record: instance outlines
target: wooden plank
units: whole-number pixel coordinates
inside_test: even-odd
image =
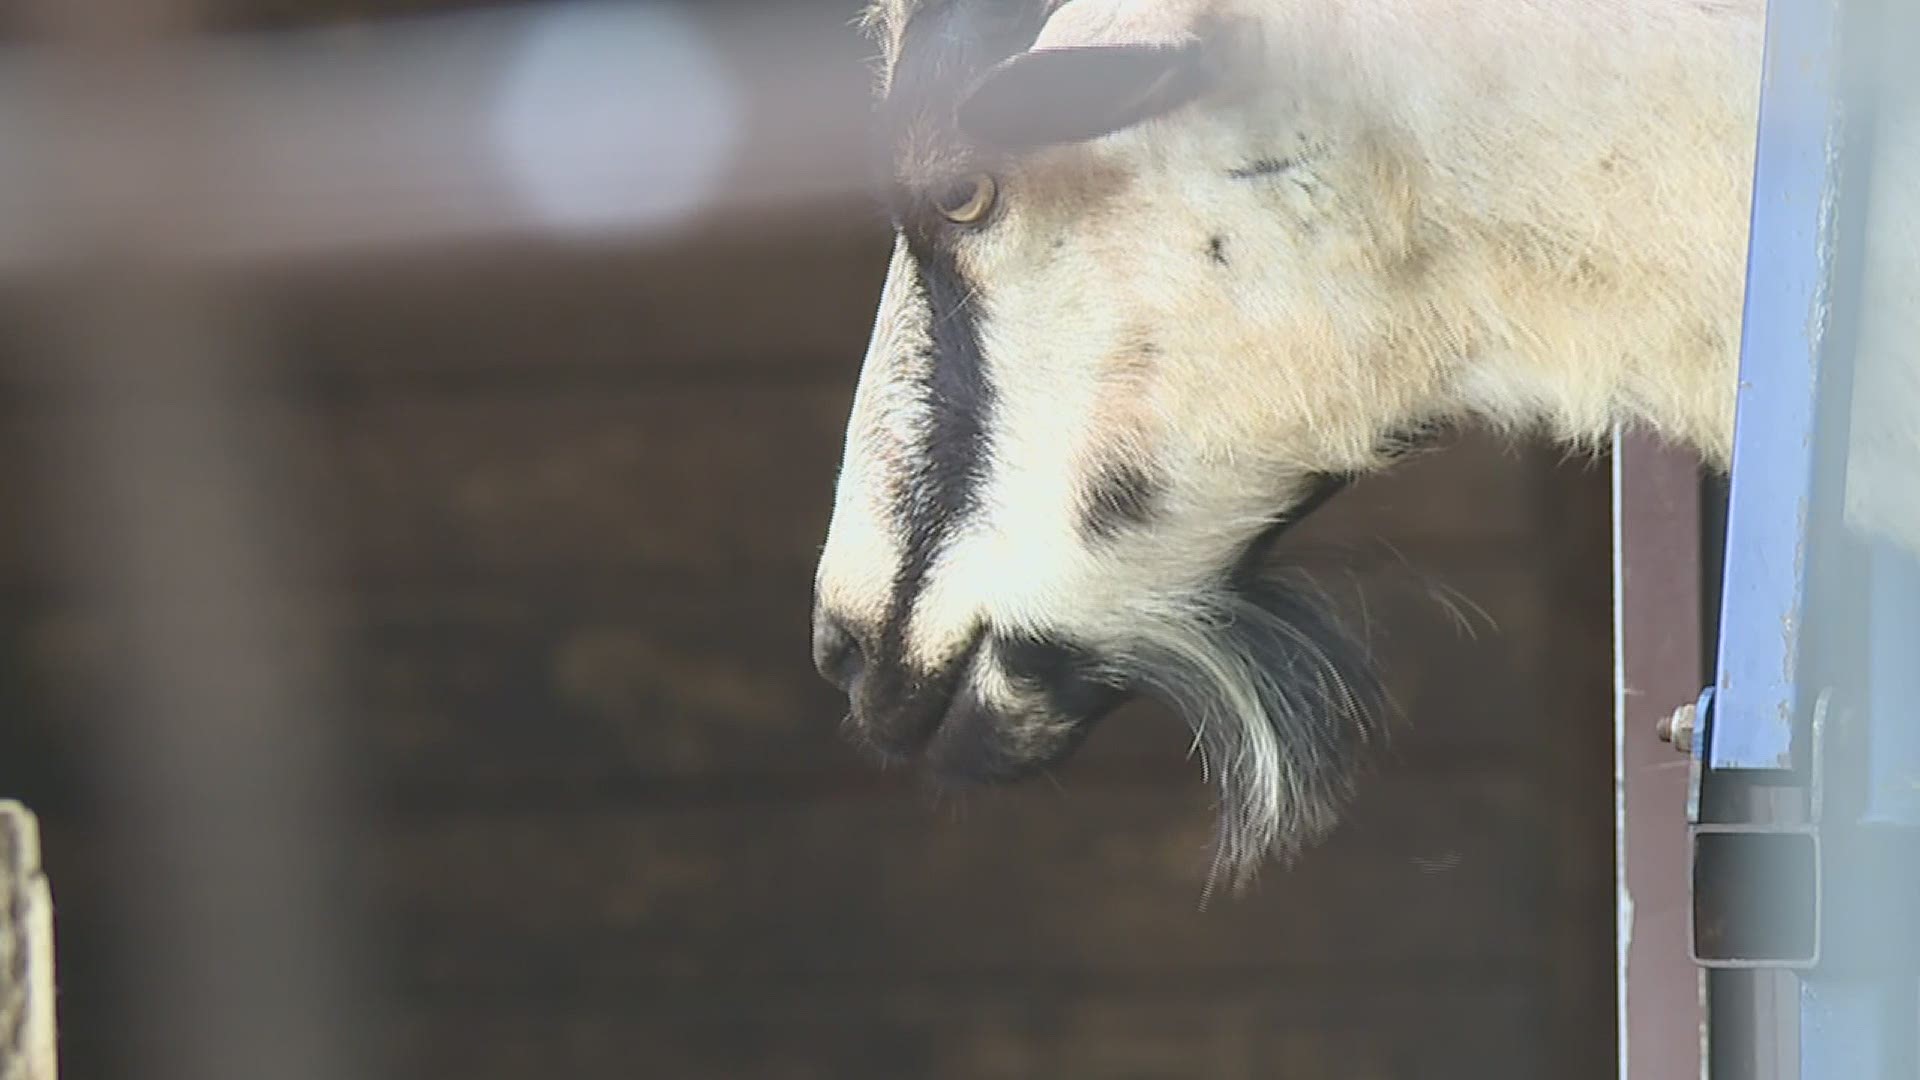
[[[724,233],[638,248],[498,248],[397,260],[380,275],[359,266],[286,271],[252,287],[268,333],[280,343],[282,362],[316,376],[381,381],[425,376],[474,380],[493,372],[704,379],[748,375],[850,382],[864,355],[892,244],[876,217],[860,206],[851,213],[825,214],[748,237]],[[499,297],[496,303],[475,303],[475,297]]]
[[[1526,969],[1542,922],[1528,890],[1535,807],[1527,784],[1496,779],[1446,785],[1403,776],[1404,786],[1377,782],[1346,835],[1291,874],[1274,873],[1257,895],[1197,913],[1213,818],[1206,789],[1061,792],[1042,787],[984,795],[947,808],[964,816],[948,822],[912,803],[686,809],[667,815],[601,815],[426,821],[396,829],[381,845],[372,905],[394,917],[403,985],[477,990],[528,985],[648,986],[656,980],[920,974],[1031,977],[1052,973],[1409,970],[1442,967]],[[1449,873],[1424,874],[1414,854],[1443,844],[1461,860]],[[1374,897],[1399,896],[1408,909],[1389,927],[1373,913]],[[539,911],[525,904],[529,885],[541,892]]]
[[[381,1050],[369,1075],[504,1080],[551,1076],[574,1080],[630,1080],[634,1077],[823,1080],[911,1077],[924,1080],[1054,1077],[1261,1080],[1276,1076],[1362,1080],[1469,1077],[1479,1080],[1607,1080],[1605,1063],[1568,1059],[1540,1036],[1540,1019],[1559,1005],[1509,981],[1455,978],[1396,979],[1386,986],[1323,979],[1297,988],[1265,979],[1118,982],[1022,981],[989,984],[892,979],[850,985],[813,981],[804,986],[678,984],[642,997],[548,995],[530,1000],[413,998],[386,1002],[367,1033]],[[159,1051],[112,1029],[69,1032],[66,1057],[75,1076],[123,1075]]]
[[[1281,982],[1409,977],[1535,979],[1543,973],[1548,915],[1542,902],[1550,844],[1538,786],[1497,776],[1440,781],[1405,775],[1376,779],[1346,828],[1290,871],[1273,870],[1253,892],[1200,909],[1213,816],[1204,787],[1061,792],[1042,786],[968,799],[963,819],[943,821],[919,799],[784,806],[687,807],[665,812],[461,814],[395,818],[357,842],[359,855],[338,899],[341,911],[372,915],[378,983],[393,993],[482,995],[510,1000],[673,992],[676,986],[916,977],[981,979],[1269,977]],[[74,944],[67,977],[76,984],[111,982],[116,955],[99,947],[131,931],[115,892],[122,877],[89,829],[63,829],[63,931]],[[251,900],[233,895],[200,899],[240,918]]]
[[[334,685],[342,701],[329,736],[399,803],[458,800],[671,801],[745,789],[801,798],[878,794],[897,789],[847,746],[837,730],[845,701],[813,673],[805,642],[809,579],[797,574],[702,580],[583,579],[447,590],[407,590],[342,600],[313,596],[273,620],[277,635],[255,644],[302,685]],[[1540,573],[1523,564],[1447,575],[1500,625],[1473,638],[1456,630],[1447,611],[1416,589],[1361,580],[1396,706],[1393,741],[1376,759],[1470,770],[1525,759],[1550,733],[1511,721],[1543,693],[1555,608],[1544,598]],[[73,807],[89,732],[102,712],[118,706],[129,632],[123,622],[101,609],[57,604],[0,621],[0,702],[15,720],[0,730],[0,788],[29,794],[47,808]],[[1188,778],[1197,772],[1183,724],[1144,704],[1110,717],[1061,776],[1069,784]]]
[[[274,362],[241,374],[263,383],[291,378],[310,383],[465,383],[493,379],[538,379],[548,388],[569,381],[745,378],[850,382],[864,354],[892,243],[870,208],[858,204],[750,232],[743,226],[645,245],[496,243],[389,255],[370,267],[366,260],[253,271],[232,286],[249,319],[249,329]],[[66,373],[20,332],[44,300],[29,289],[0,289],[0,381],[22,390],[55,385]]]
[[[1515,987],[1446,985],[1374,989],[1336,984],[1297,989],[1231,983],[1142,989],[1013,985],[967,990],[884,984],[870,988],[817,987],[791,994],[669,994],[640,1008],[609,1005],[554,1011],[507,1007],[434,1006],[411,1010],[389,1027],[403,1075],[515,1080],[537,1075],[582,1080],[630,1080],[639,1061],[651,1076],[687,1078],[751,1076],[768,1080],[839,1080],[850,1077],[910,1077],[927,1080],[1053,1077],[1255,1080],[1277,1076],[1377,1080],[1411,1077],[1474,1077],[1478,1080],[1535,1080],[1542,1075],[1597,1080],[1606,1074],[1556,1060],[1536,1034],[1545,1003]]]
[[[1534,773],[1553,785],[1556,898],[1552,953],[1557,957],[1552,984],[1544,990],[1560,1001],[1585,1003],[1581,1008],[1557,1011],[1545,1036],[1563,1058],[1587,1062],[1610,1078],[1616,1058],[1613,1027],[1614,861],[1611,857],[1614,837],[1611,701],[1613,679],[1609,531],[1611,516],[1610,479],[1603,461],[1571,459],[1541,477],[1541,489],[1533,502],[1541,521],[1539,542],[1549,575],[1546,586],[1554,616],[1541,631],[1551,637],[1543,684],[1531,704],[1520,704],[1513,715],[1517,722],[1541,724],[1551,733],[1531,743]]]
[[[634,1046],[568,1048],[548,1042],[554,1029],[598,1042],[598,1024],[620,1015],[635,1038],[718,1073],[736,1063],[709,1040],[732,1021],[751,1070],[818,1053],[836,1063],[858,1029],[930,1040],[933,1012],[894,1013],[889,1002],[915,1001],[915,987],[960,987],[949,1015],[957,1071],[972,1065],[969,1017],[995,1000],[1031,1014],[1016,1043],[1045,1060],[1149,1064],[1200,1036],[1206,1053],[1249,1054],[1258,1074],[1419,1076],[1419,1043],[1434,1057],[1541,1075],[1541,1017],[1579,1006],[1530,991],[1545,978],[1550,832],[1541,822],[1546,790],[1517,780],[1435,782],[1382,780],[1348,830],[1291,872],[1272,872],[1253,895],[1197,909],[1209,815],[1202,793],[1117,792],[1091,799],[1039,791],[982,801],[962,820],[940,824],[910,805],[731,809],[633,815],[537,813],[392,821],[359,843],[364,856],[336,898],[342,912],[365,913],[383,1015],[401,1019],[407,1059],[557,1053],[591,1077]],[[79,1036],[83,1057],[140,1060],[138,1046],[107,1045],[128,992],[116,940],[155,929],[121,926],[115,893],[123,874],[83,829],[54,831],[67,901],[67,1001],[95,1022]],[[1118,1030],[1071,1007],[1118,992],[1183,1018],[1182,1002],[1212,991],[1249,1007],[1228,1029],[1174,1022],[1096,1050]],[[1470,1002],[1485,987],[1513,988],[1535,1005],[1521,1021],[1502,1010],[1452,1019],[1444,1036],[1413,1018]],[[452,1007],[477,1022],[463,1034],[414,1020]],[[227,918],[246,918],[247,896],[213,898]],[[1263,1030],[1285,1037],[1235,1048],[1242,1033]],[[834,1033],[826,1045],[805,1042],[807,1025]],[[1573,1061],[1554,1075],[1589,1076]]]
[[[1617,979],[1624,1008],[1618,1026],[1623,1079],[1696,1077],[1702,1075],[1703,983],[1690,957],[1688,922],[1691,877],[1687,846],[1688,758],[1655,736],[1656,721],[1697,697],[1706,680],[1702,628],[1702,500],[1699,464],[1694,456],[1641,434],[1627,434],[1616,442],[1617,645],[1616,732],[1619,846],[1625,857],[1617,868],[1620,917]]]
[[[0,137],[10,149],[0,171],[0,276],[32,279],[110,243],[136,243],[156,266],[232,270],[503,237],[559,240],[582,235],[634,239],[768,221],[778,224],[867,197],[871,187],[868,43],[850,24],[859,0],[807,4],[485,5],[489,9],[431,19],[368,23],[354,31],[171,37],[136,82],[127,71],[92,72],[84,50],[46,41],[33,59],[10,64]],[[93,237],[90,223],[134,214],[161,205],[172,215],[142,233]],[[119,190],[74,185],[66,177],[116,168],[149,182]],[[555,124],[551,116],[597,117],[626,107],[625,123]],[[44,5],[50,29],[80,25],[67,5]],[[178,14],[132,16],[131,26],[185,28]],[[199,171],[178,175],[177,147],[192,142]],[[671,100],[671,109],[634,108],[648,99]]]
[[[294,406],[272,398],[248,402],[247,442],[261,451],[260,478],[266,493],[320,526],[313,539],[345,573],[362,580],[419,582],[520,572],[663,571],[737,572],[767,565],[796,570],[811,565],[825,531],[838,446],[850,397],[846,387],[803,391],[742,387],[535,395],[510,390],[476,397],[429,395],[349,399],[328,408]],[[93,511],[68,452],[77,431],[58,412],[42,411],[8,426],[0,442],[11,453],[1,468],[26,471],[15,490],[37,511],[83,517]],[[11,523],[12,542],[0,575],[14,583],[44,576],[57,560],[42,547],[51,533],[29,517]]]
[[[851,390],[846,383],[812,388],[747,385],[601,387],[554,390],[511,386],[470,393],[352,392],[324,405],[294,404],[270,395],[248,400],[244,427],[264,499],[319,526],[309,539],[328,557],[316,563],[329,579],[381,583],[644,572],[730,574],[773,568],[810,577],[826,527]],[[1288,549],[1334,548],[1376,563],[1393,555],[1376,541],[1457,548],[1448,558],[1508,560],[1534,536],[1531,495],[1539,458],[1514,459],[1487,439],[1465,441],[1361,484],[1316,516]],[[0,481],[23,510],[0,524],[0,584],[23,584],[53,576],[60,515],[84,523],[96,509],[74,466],[75,426],[51,405],[0,419]]]

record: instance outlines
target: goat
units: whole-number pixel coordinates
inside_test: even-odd
[[[867,19],[879,42],[880,174],[898,237],[851,412],[831,523],[815,582],[814,663],[850,696],[853,737],[887,759],[921,755],[942,778],[1008,781],[1065,758],[1099,717],[1134,693],[1164,697],[1190,722],[1223,790],[1219,865],[1241,881],[1264,856],[1288,857],[1332,826],[1378,709],[1378,690],[1357,648],[1310,590],[1266,565],[1267,546],[1348,478],[1381,469],[1427,430],[1468,421],[1596,448],[1620,423],[1654,429],[1722,470],[1729,464],[1763,26],[1763,0],[1501,0],[880,0]]]

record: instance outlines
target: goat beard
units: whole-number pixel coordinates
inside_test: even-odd
[[[1182,602],[1178,611],[1147,620],[1128,647],[1110,658],[1110,678],[1172,707],[1190,725],[1203,768],[1219,789],[1219,823],[1209,889],[1224,878],[1238,891],[1250,883],[1266,858],[1288,863],[1331,830],[1352,794],[1365,747],[1379,737],[1386,695],[1366,645],[1335,616],[1331,599],[1299,571],[1268,570]]]

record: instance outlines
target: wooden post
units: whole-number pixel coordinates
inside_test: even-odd
[[[1615,442],[1616,584],[1616,758],[1619,900],[1619,1000],[1620,1076],[1625,1080],[1685,1080],[1702,1076],[1703,1005],[1701,975],[1690,959],[1687,916],[1690,878],[1687,849],[1687,758],[1656,737],[1656,722],[1675,708],[1694,701],[1703,686],[1701,473],[1696,458],[1641,433],[1625,432]]]
[[[56,1080],[56,1061],[51,894],[40,864],[37,824],[34,816],[18,803],[0,802],[0,1080]]]

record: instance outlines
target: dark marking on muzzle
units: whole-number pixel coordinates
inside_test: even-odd
[[[951,672],[917,673],[907,661],[907,628],[925,579],[957,528],[977,512],[991,454],[989,425],[996,397],[982,357],[978,332],[979,292],[958,269],[950,252],[908,234],[909,266],[918,279],[918,295],[925,301],[929,320],[929,344],[917,390],[926,420],[905,471],[894,489],[894,527],[904,539],[902,557],[894,576],[887,614],[868,671],[863,696],[874,712],[934,713],[944,704],[938,698],[952,692]],[[938,688],[919,685],[930,676],[944,684]],[[921,724],[909,716],[902,721],[913,728]]]

